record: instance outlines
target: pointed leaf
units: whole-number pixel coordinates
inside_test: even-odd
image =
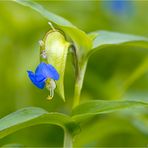
[[[78,121],[88,116],[90,116],[98,114],[102,114],[109,113],[122,109],[129,108],[135,106],[148,106],[148,102],[146,103],[147,102],[133,101],[107,101],[101,100],[98,100],[94,101],[89,101],[83,104],[81,104],[75,108],[74,109],[72,113],[73,119],[76,119],[74,120]]]
[[[95,31],[97,32],[93,32],[89,34],[90,37],[94,36],[92,35],[96,36],[94,40],[93,41],[93,47],[89,52],[88,54],[90,55],[92,53],[104,47],[110,46],[113,45],[117,45],[124,44],[132,46],[148,47],[148,38],[143,37],[139,36],[126,34],[113,32],[107,31]]]
[[[35,125],[42,124],[52,124],[57,125],[63,128],[63,129],[68,128],[70,128],[71,132],[76,126],[76,125],[71,118],[63,114],[59,113],[49,113],[43,109],[35,107],[28,107],[19,110],[6,116],[5,117],[0,119],[0,138],[4,138],[3,137],[8,135],[14,132],[23,128]]]

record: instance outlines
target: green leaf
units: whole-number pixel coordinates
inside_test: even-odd
[[[65,128],[72,132],[77,126],[73,120],[69,117],[63,114],[59,113],[49,113],[43,109],[35,107],[28,107],[19,110],[4,117],[5,118],[0,119],[0,138],[4,138],[3,137],[8,135],[23,128],[35,125],[42,124],[52,124],[57,125],[61,127],[65,130]]]
[[[96,36],[94,40],[93,41],[93,48],[89,51],[89,55],[97,50],[101,49],[101,48],[113,45],[119,45],[124,44],[128,45],[133,46],[148,47],[148,38],[143,37],[139,36],[126,34],[113,32],[107,31],[95,31],[97,32],[93,32],[89,34],[90,37],[94,36],[92,35]]]
[[[108,101],[100,100],[96,100],[94,101],[89,101],[83,104],[81,104],[75,108],[74,109],[72,113],[73,119],[77,121],[78,121],[88,116],[88,117],[93,115],[100,114],[110,113],[121,109],[128,108],[135,106],[148,106],[148,102],[146,103],[147,102],[133,101]]]
[[[76,46],[77,53],[79,57],[80,58],[83,54],[84,52],[85,54],[86,50],[90,49],[92,46],[92,42],[88,35],[83,31],[79,29],[70,22],[67,20],[53,13],[52,13],[45,9],[40,5],[34,2],[21,0],[13,0],[16,1],[18,3],[23,4],[21,5],[27,6],[38,12],[44,17],[49,20],[53,23],[57,25],[60,29],[64,31],[64,33],[70,37]]]

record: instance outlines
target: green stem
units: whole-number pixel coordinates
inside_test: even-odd
[[[71,133],[66,129],[64,131],[64,146],[62,147],[67,148],[72,148],[73,146],[73,138]]]
[[[78,73],[76,77],[74,94],[73,102],[74,100],[73,104],[73,108],[74,108],[78,105],[79,105],[80,100],[80,96],[83,83],[85,73],[87,65],[87,60],[84,60],[86,61],[82,64],[81,65]]]
[[[148,70],[148,57],[146,57],[142,62],[132,73],[125,82],[123,86],[122,91],[118,94],[112,97],[115,98],[121,98],[132,84],[138,79],[145,73],[148,71],[147,68]]]
[[[124,89],[125,91],[139,78],[145,73],[148,71],[147,68],[148,70],[148,57],[146,57],[141,63],[133,72],[128,78],[124,85]]]

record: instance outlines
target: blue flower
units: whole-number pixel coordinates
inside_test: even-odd
[[[33,84],[37,87],[41,89],[43,89],[46,83],[46,80],[49,79],[57,80],[59,79],[59,75],[55,68],[51,65],[49,64],[47,64],[43,62],[39,64],[35,71],[35,73],[34,73],[31,71],[27,71],[28,73],[28,75]]]

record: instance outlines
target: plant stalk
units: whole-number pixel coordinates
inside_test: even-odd
[[[72,148],[73,146],[73,138],[71,133],[66,129],[64,129],[64,144],[63,148]]]
[[[73,104],[73,108],[75,108],[78,104],[79,106],[80,99],[81,91],[83,84],[85,74],[87,65],[87,60],[84,60],[86,61],[82,64],[81,64],[78,74],[77,74],[74,88],[74,93]]]

